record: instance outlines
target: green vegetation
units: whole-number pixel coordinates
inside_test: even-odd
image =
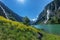
[[[42,32],[44,36],[43,36],[42,40],[60,40],[60,36],[54,35],[55,34],[50,34],[43,32]]]
[[[0,40],[38,40],[38,36],[37,38],[38,32],[37,34],[38,30],[37,29],[30,27],[32,26],[27,26],[21,23],[9,20],[6,19],[0,16]]]
[[[0,16],[0,40],[39,40],[38,37],[38,32],[40,32],[44,35],[43,36],[42,40],[60,40],[60,36],[53,35],[51,34],[45,33],[37,29],[30,26],[27,26],[22,23],[21,23],[14,21],[13,21],[6,19],[5,18]]]
[[[22,22],[26,25],[30,25],[30,21],[28,17],[26,17],[28,16],[24,17],[24,22]]]
[[[48,24],[58,24],[59,22],[58,21],[58,17],[54,16],[52,17],[51,17],[47,23]]]
[[[50,18],[47,23],[48,24],[60,24],[60,9],[56,11],[55,12],[55,16],[51,17]]]

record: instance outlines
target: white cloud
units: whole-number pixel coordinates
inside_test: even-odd
[[[38,16],[37,17],[38,19]]]
[[[37,18],[33,19],[31,20],[33,21],[37,20],[35,19]]]
[[[32,19],[32,21],[36,21],[38,17],[37,15],[36,18]]]

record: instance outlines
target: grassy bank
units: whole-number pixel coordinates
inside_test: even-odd
[[[60,36],[49,34],[41,31],[33,27],[24,25],[24,24],[19,22],[13,21],[6,19],[5,18],[0,16],[0,40],[39,40],[38,37],[38,32],[40,32],[44,35],[43,36],[42,40],[60,40]]]

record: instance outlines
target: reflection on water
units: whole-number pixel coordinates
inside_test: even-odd
[[[60,35],[60,24],[54,24],[52,25],[34,25],[35,27],[39,29],[43,29],[45,32],[56,34]]]

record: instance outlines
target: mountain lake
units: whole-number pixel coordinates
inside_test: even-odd
[[[39,29],[41,29],[46,32],[54,34],[60,35],[60,24],[51,24],[47,25],[35,25],[33,26]]]

